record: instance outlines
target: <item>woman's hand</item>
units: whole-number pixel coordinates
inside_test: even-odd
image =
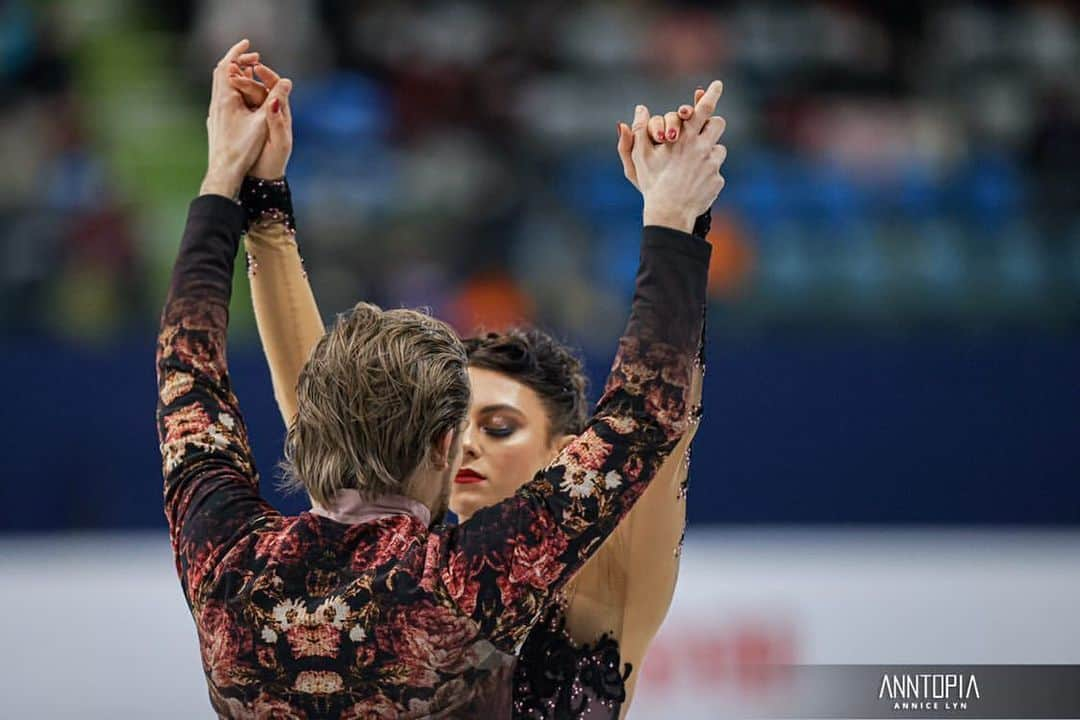
[[[213,72],[212,91],[207,120],[208,142],[208,169],[201,188],[200,194],[217,194],[232,198],[236,196],[245,175],[251,168],[263,146],[267,131],[266,113],[262,108],[254,110],[247,107],[241,94],[229,84],[228,75],[232,66],[239,61],[257,60],[257,53],[245,53],[249,44],[245,38],[233,46],[218,63]]]
[[[726,147],[716,144],[724,130],[724,118],[712,116],[722,91],[722,83],[714,81],[704,93],[697,97],[696,106],[688,116],[685,105],[678,113],[668,113],[674,117],[668,126],[668,117],[664,118],[664,145],[654,145],[650,140],[650,122],[648,108],[639,105],[636,110],[634,125],[630,132],[620,125],[619,151],[627,178],[642,192],[645,207],[644,218],[645,225],[660,225],[688,232],[692,230],[696,217],[709,208],[724,185],[724,180],[719,171],[726,156]],[[668,141],[673,129],[676,138]],[[674,126],[679,120],[682,124],[681,128]],[[652,132],[657,132],[655,120]]]
[[[649,119],[647,135],[653,145],[676,142],[681,135],[683,123],[694,115],[694,106],[683,104],[677,111],[653,116]],[[634,142],[634,135],[629,126],[620,122],[617,126],[618,141],[617,148],[621,160],[623,164],[624,174],[634,187],[640,191],[631,155]],[[695,91],[692,103],[697,104],[706,91],[699,87]]]
[[[692,117],[694,112],[693,105],[680,105],[679,110],[651,117],[648,124],[648,136],[655,144],[672,143],[677,141],[681,134],[683,123]],[[695,90],[692,103],[697,104],[705,93],[705,89],[699,88]]]
[[[269,66],[257,62],[252,64],[233,64],[228,76],[230,85],[242,94],[247,105],[254,108],[266,107],[268,132],[265,143],[257,159],[248,174],[256,178],[274,180],[284,176],[293,145],[293,141],[289,98],[293,82],[287,78],[283,79]]]

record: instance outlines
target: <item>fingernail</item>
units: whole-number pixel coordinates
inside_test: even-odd
[[[271,104],[271,111],[275,113],[279,112],[280,104],[279,100],[276,97]]]
[[[665,138],[663,131],[661,131],[657,133],[657,140],[661,142],[663,142]]]
[[[668,130],[667,136],[669,140],[673,140],[675,139],[677,135],[677,131],[673,128]]]

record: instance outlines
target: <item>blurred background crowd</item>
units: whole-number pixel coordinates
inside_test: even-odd
[[[329,0],[232,0],[225,2],[51,1],[0,1],[0,154],[0,339],[10,471],[0,495],[0,528],[161,526],[153,420],[152,341],[184,215],[204,169],[209,68],[233,40],[248,37],[267,63],[294,80],[295,151],[290,168],[301,248],[325,318],[364,298],[389,306],[427,306],[462,330],[536,322],[581,349],[598,386],[625,316],[637,258],[641,198],[622,177],[613,126],[642,101],[654,112],[673,109],[714,76],[724,80],[728,183],[713,212],[708,406],[698,450],[692,519],[717,522],[1080,522],[1077,365],[1080,355],[1080,12],[1065,2],[934,3],[336,2]],[[266,481],[280,452],[281,433],[241,271],[233,304],[233,367]]]

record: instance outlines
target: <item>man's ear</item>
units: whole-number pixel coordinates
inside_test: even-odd
[[[433,468],[437,470],[442,470],[447,468],[450,464],[451,454],[455,437],[456,428],[450,428],[437,438],[430,451],[430,458]]]

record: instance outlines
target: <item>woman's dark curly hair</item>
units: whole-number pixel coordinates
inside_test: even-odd
[[[551,436],[582,433],[587,420],[586,393],[587,381],[581,360],[567,347],[543,331],[533,328],[511,328],[502,333],[488,332],[464,340],[470,366],[499,372],[525,385],[538,394],[547,412]]]

